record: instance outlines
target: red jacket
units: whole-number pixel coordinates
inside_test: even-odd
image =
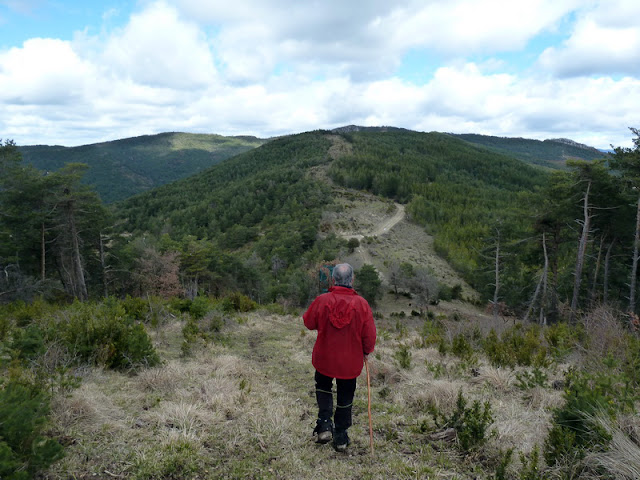
[[[318,331],[317,337],[312,356],[312,363],[317,371],[329,377],[343,379],[350,379],[358,377],[361,373],[364,361],[364,355],[370,353],[374,350],[376,339],[376,329],[371,309],[366,300],[360,296],[352,289],[346,287],[336,286],[330,288],[328,293],[318,296],[309,307],[303,316],[305,326],[309,329]]]

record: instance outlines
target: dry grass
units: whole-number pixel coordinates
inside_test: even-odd
[[[516,389],[513,370],[488,366],[481,358],[474,369],[458,358],[440,355],[435,348],[422,348],[417,331],[421,324],[408,319],[405,326],[397,332],[394,321],[379,320],[379,343],[371,359],[372,403],[376,456],[369,457],[366,387],[364,376],[359,379],[354,406],[354,425],[350,431],[352,442],[347,454],[337,454],[329,445],[319,446],[310,441],[316,413],[311,355],[316,333],[303,330],[300,317],[252,313],[227,328],[225,345],[214,343],[196,348],[191,358],[180,358],[180,327],[169,323],[153,334],[166,350],[164,364],[133,375],[92,369],[72,395],[57,397],[54,404],[54,421],[58,434],[71,439],[66,457],[43,475],[50,479],[113,477],[139,479],[166,478],[286,478],[307,479],[328,478],[408,479],[413,478],[473,478],[483,468],[490,472],[492,463],[508,447],[527,454],[543,442],[549,427],[550,410],[561,402],[561,392],[541,387],[523,391]],[[454,410],[459,391],[470,401],[490,402],[496,434],[481,449],[466,457],[454,445],[429,444],[424,426],[433,425],[429,407],[448,414]],[[395,355],[402,344],[411,352],[410,368],[402,368]],[[478,324],[463,320],[452,323],[451,332],[474,328]],[[625,432],[639,433],[638,423],[628,420]],[[516,452],[512,478],[516,478],[517,460]],[[619,452],[632,447],[621,442]],[[616,459],[601,457],[600,463]]]
[[[610,433],[612,439],[609,450],[602,452],[596,452],[589,454],[585,460],[585,464],[594,470],[603,469],[615,478],[622,480],[636,480],[640,478],[640,447],[637,434],[640,430],[640,422],[637,417],[620,417],[616,423],[605,415],[601,415],[591,419]],[[587,478],[598,478],[594,475]]]
[[[475,384],[485,384],[490,386],[495,390],[502,393],[508,393],[512,391],[515,381],[514,371],[511,369],[503,367],[497,367],[486,365],[478,369],[478,374],[470,380]]]

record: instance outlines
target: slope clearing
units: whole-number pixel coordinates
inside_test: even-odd
[[[475,377],[466,363],[454,357],[442,357],[435,348],[424,347],[420,335],[409,319],[400,329],[394,320],[377,319],[379,342],[371,361],[375,457],[369,456],[366,389],[362,376],[354,404],[354,425],[351,430],[352,443],[346,454],[334,452],[329,445],[318,446],[310,440],[316,413],[310,357],[316,334],[303,328],[301,318],[260,312],[225,318],[224,330],[212,343],[195,345],[189,358],[180,357],[182,321],[172,320],[151,332],[165,364],[133,375],[95,369],[86,370],[81,387],[67,396],[59,396],[54,407],[54,424],[68,444],[66,457],[44,474],[47,479],[78,478],[141,478],[345,479],[474,478],[479,471],[490,471],[502,456],[500,449],[513,448],[526,453],[543,440],[548,427],[549,408],[559,403],[560,392],[545,389],[529,399],[515,388],[513,371],[492,368],[481,361]],[[490,401],[493,408],[495,434],[480,451],[483,467],[475,454],[462,456],[454,444],[428,441],[428,433],[435,430],[426,405],[432,404],[443,411],[452,411],[459,391],[470,400]],[[437,315],[451,336],[470,326],[465,318],[451,321],[441,314]],[[398,364],[398,351],[405,347],[409,351],[409,364]],[[504,324],[487,321],[478,326],[486,333],[490,327],[504,330]]]

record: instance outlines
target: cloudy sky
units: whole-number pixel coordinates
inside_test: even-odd
[[[630,127],[640,127],[640,0],[209,0],[0,0],[0,139],[14,139],[19,145],[42,144],[77,145],[167,131],[269,136],[347,125],[390,125],[421,131],[435,131],[544,139],[565,137],[600,148],[632,145]]]

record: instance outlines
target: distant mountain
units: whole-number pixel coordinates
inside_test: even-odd
[[[498,137],[475,134],[449,134],[455,137],[476,145],[482,146],[503,154],[512,156],[528,163],[556,169],[566,169],[566,160],[571,159],[590,161],[605,157],[606,153],[592,147],[565,138],[549,139],[544,141],[521,138]]]
[[[412,130],[402,128],[398,127],[386,126],[368,126],[347,125],[349,126],[338,127],[330,131],[339,134],[347,134],[357,132],[412,132]]]
[[[19,148],[25,161],[42,170],[55,171],[67,163],[74,162],[86,163],[89,167],[84,180],[88,184],[93,185],[104,201],[110,203],[122,200],[131,196],[194,174],[226,159],[264,144],[266,140],[248,136],[228,137],[218,135],[179,133],[174,132],[142,136],[107,142],[75,147],[51,146],[23,146]]]
[[[528,210],[533,192],[545,184],[548,175],[544,170],[514,158],[442,133],[423,133],[397,129],[350,129],[342,133],[319,131],[280,137],[252,150],[231,158],[195,175],[132,197],[118,205],[119,228],[126,232],[156,236],[167,235],[177,243],[192,238],[206,239],[218,248],[241,252],[242,258],[254,258],[271,276],[274,265],[298,265],[330,260],[338,256],[341,240],[331,239],[330,230],[321,224],[323,211],[339,208],[333,202],[332,186],[366,191],[406,205],[407,216],[435,235],[435,248],[466,279],[485,286],[489,283],[477,273],[487,270],[477,266],[493,225],[500,223],[515,225],[530,217]]]

